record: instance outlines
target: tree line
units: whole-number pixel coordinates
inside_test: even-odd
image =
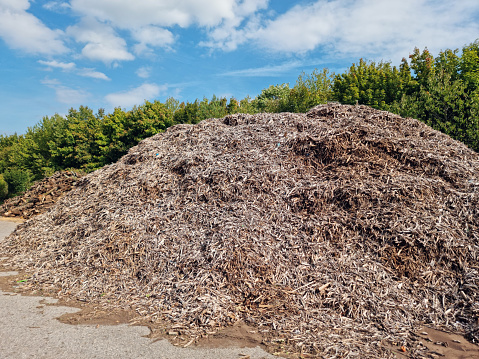
[[[0,200],[16,195],[24,191],[34,182],[50,175],[59,170],[70,169],[89,172],[116,161],[141,140],[163,131],[175,124],[195,124],[206,118],[218,118],[235,113],[284,112],[304,112],[317,105],[332,101],[348,104],[362,104],[396,113],[402,116],[415,118],[479,151],[479,39],[460,50],[445,50],[434,57],[426,48],[422,51],[416,48],[408,59],[404,58],[398,68],[389,62],[376,62],[360,59],[341,74],[330,73],[328,69],[316,70],[309,74],[301,73],[293,87],[288,84],[271,85],[253,99],[249,97],[243,99],[214,97],[184,103],[169,97],[164,103],[159,101],[147,102],[128,111],[118,108],[108,114],[101,108],[96,113],[88,107],[71,108],[66,116],[54,115],[43,119],[24,134],[0,135]]]

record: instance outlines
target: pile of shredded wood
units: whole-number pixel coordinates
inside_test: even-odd
[[[117,162],[84,177],[51,210],[24,223],[0,245],[0,252],[11,254],[11,263],[34,272],[31,286],[57,289],[60,294],[119,308],[133,307],[144,317],[180,326],[191,335],[212,331],[240,320],[259,329],[268,344],[325,357],[388,357],[393,355],[382,345],[387,341],[406,346],[411,357],[421,350],[410,333],[421,323],[467,334],[471,341],[478,339],[479,299],[479,155],[461,144],[415,120],[361,106],[330,104],[316,107],[306,114],[279,114],[237,115],[203,121],[197,125],[179,125],[143,141]]]
[[[61,171],[36,183],[22,195],[6,200],[0,207],[0,216],[11,217],[21,217],[27,219],[46,211],[61,197],[67,192],[70,191],[75,184],[82,175],[73,171]]]

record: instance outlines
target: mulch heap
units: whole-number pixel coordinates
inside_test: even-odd
[[[57,173],[36,183],[24,193],[22,195],[6,200],[0,207],[0,216],[11,217],[20,217],[26,219],[44,212],[54,205],[59,198],[72,189],[75,184],[83,175],[73,171],[62,171]]]
[[[362,106],[330,104],[317,107],[305,114],[241,114],[206,120],[196,125],[178,125],[141,142],[116,163],[85,176],[51,210],[24,223],[0,245],[0,252],[11,255],[10,263],[33,273],[30,286],[58,290],[60,296],[71,296],[111,308],[135,308],[138,314],[153,321],[165,321],[193,338],[239,321],[256,327],[272,350],[329,357],[393,358],[385,342],[406,347],[406,355],[418,357],[423,349],[412,332],[421,324],[466,334],[470,341],[478,340],[479,298],[479,155],[460,143],[418,121]]]

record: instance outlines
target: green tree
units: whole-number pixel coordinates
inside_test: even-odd
[[[211,100],[208,100],[205,96],[202,101],[197,104],[197,110],[193,107],[192,111],[196,111],[197,119],[193,122],[187,122],[190,123],[196,123],[205,119],[212,118],[220,118],[225,116],[228,114],[226,102],[227,102],[226,98],[219,98],[215,95],[213,95]]]
[[[239,101],[239,107],[238,111],[239,113],[252,114],[256,113],[256,110],[252,102],[252,99],[248,96]]]
[[[284,84],[279,85],[272,85],[266,89],[263,89],[261,93],[252,101],[252,104],[255,109],[255,112],[272,112],[272,113],[280,111],[280,102],[286,102],[290,92],[289,84]]]
[[[24,192],[31,186],[32,182],[32,177],[28,170],[23,170],[19,168],[15,167],[11,167],[3,173],[3,177],[8,186],[9,195],[14,196]]]
[[[279,110],[282,112],[305,112],[317,105],[327,103],[332,97],[332,75],[330,75],[328,69],[323,69],[321,72],[316,69],[310,74],[302,73],[298,78],[294,87],[290,90],[289,95],[282,98],[279,102]]]
[[[226,106],[226,110],[228,114],[233,114],[238,113],[240,108],[240,104],[238,100],[233,97],[231,97],[228,104]]]
[[[102,136],[99,136],[98,142],[101,155],[101,162],[103,165],[115,162],[129,150],[128,143],[124,141],[127,136],[127,124],[126,120],[127,114],[120,108],[115,108],[113,112],[104,117],[101,124],[101,132]]]
[[[15,134],[8,136],[4,135],[0,135],[0,173],[3,173],[5,170],[14,165],[13,156],[15,152],[14,149],[15,145],[23,140],[23,136]]]
[[[464,47],[462,50],[462,55],[459,61],[459,66],[460,76],[466,85],[469,92],[477,91],[479,87],[479,39],[472,43]]]
[[[200,121],[199,113],[200,107],[198,100],[194,101],[196,102],[191,103],[187,102],[186,105],[184,102],[180,103],[179,107],[173,115],[173,119],[175,124],[194,124]]]
[[[165,106],[173,115],[175,111],[176,112],[177,109],[179,109],[179,101],[171,97],[168,97],[165,102]]]
[[[415,86],[426,86],[428,81],[434,74],[435,69],[434,62],[434,58],[427,48],[422,52],[416,47],[413,52],[409,57],[411,62],[410,66],[414,73],[414,80],[417,85]]]
[[[436,129],[464,143],[477,151],[479,150],[479,128],[478,124],[479,106],[479,99],[477,95],[477,84],[474,84],[474,70],[473,61],[466,66],[463,59],[457,55],[457,50],[447,50],[442,52],[434,59],[427,49],[421,52],[416,48],[411,56],[411,67],[414,73],[410,88],[392,108],[393,111],[405,116],[416,118]],[[474,45],[463,50],[470,58],[474,57]],[[463,73],[466,68],[471,69],[471,75]]]
[[[0,174],[0,201],[2,201],[7,198],[8,194],[8,184],[5,180],[2,174]]]
[[[404,63],[399,69],[388,62],[381,62],[377,64],[360,59],[359,64],[354,64],[344,73],[335,76],[332,88],[332,98],[342,103],[353,104],[357,103],[367,105],[379,109],[388,110],[393,103],[401,100],[402,95],[406,92],[409,86],[410,77],[406,74],[409,69]]]
[[[461,58],[457,54],[459,50],[453,50],[447,49],[447,50],[440,52],[438,56],[434,60],[434,72],[443,72],[449,74],[452,81],[458,80],[460,77],[460,62]]]
[[[143,105],[134,108],[126,114],[125,122],[126,134],[123,140],[126,144],[127,148],[134,146],[143,139],[164,131],[174,123],[172,111],[159,101],[150,102],[146,100]]]
[[[51,158],[52,150],[52,143],[57,133],[62,127],[65,119],[56,113],[53,117],[46,116],[37,124],[33,127],[28,129],[23,142],[23,150],[17,149],[16,164],[23,169],[28,169],[31,173],[35,181],[51,175],[57,170],[62,169],[55,166]]]
[[[102,145],[101,138],[101,120],[95,116],[90,108],[81,105],[78,110],[71,108],[64,122],[62,122],[55,133],[54,138],[49,144],[51,151],[51,156],[52,162],[56,168],[66,169],[67,168],[75,168],[90,171],[99,168],[102,164],[101,152],[100,147]]]

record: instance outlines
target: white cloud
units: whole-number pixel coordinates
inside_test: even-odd
[[[209,40],[200,42],[200,46],[202,46],[219,49],[226,51],[232,51],[237,50],[238,46],[246,43],[254,39],[259,28],[260,19],[254,16],[249,18],[246,24],[242,27],[240,27],[241,21],[230,21],[226,22],[220,26],[213,29],[208,33]]]
[[[145,79],[150,77],[151,73],[151,67],[143,66],[145,67],[140,67],[136,72],[137,76],[141,78],[145,78]]]
[[[73,37],[80,43],[86,43],[82,50],[81,54],[85,57],[91,60],[98,60],[110,65],[113,61],[133,60],[134,56],[128,52],[126,41],[117,35],[112,27],[92,19],[83,19],[81,23],[67,28],[67,33]]]
[[[43,8],[52,11],[64,12],[69,11],[80,16],[80,22],[67,28],[66,33],[82,45],[81,55],[85,58],[114,66],[116,62],[133,60],[134,56],[128,49],[126,38],[119,35],[118,30],[126,30],[130,32],[132,40],[137,41],[132,47],[133,52],[139,55],[150,54],[157,48],[171,48],[177,38],[172,32],[175,26],[184,27],[196,25],[205,29],[207,34],[211,34],[211,40],[207,46],[220,44],[225,49],[232,49],[248,40],[249,31],[239,30],[245,20],[254,15],[258,10],[266,8],[269,0],[164,0],[160,1],[146,0],[133,2],[129,0],[70,0],[72,1],[51,0],[44,3]],[[38,18],[27,12],[30,5],[28,0],[0,0],[0,34],[11,47],[22,49],[32,53],[55,55],[68,51],[61,39],[63,32],[50,30]]]
[[[154,98],[160,95],[160,93],[166,91],[167,87],[166,85],[160,86],[153,84],[145,83],[145,84],[127,91],[112,93],[106,96],[105,95],[105,100],[113,106],[116,107],[128,108],[137,105],[141,105],[145,100],[149,100]]]
[[[90,97],[91,97],[89,93],[83,90],[79,90],[70,88],[66,86],[59,86],[55,88],[57,99],[59,102],[67,104],[70,106],[79,105],[85,104]]]
[[[170,0],[156,1],[152,0],[146,1],[116,0],[71,0],[72,9],[84,15],[96,18],[102,21],[108,21],[117,26],[123,28],[135,28],[149,25],[164,26],[171,26],[178,25],[182,27],[186,27],[195,23],[201,26],[214,26],[219,24],[226,18],[231,18],[235,17],[234,10],[237,5],[238,0]],[[264,2],[264,0],[248,0],[244,1],[246,8],[251,7],[251,3],[260,2]]]
[[[0,0],[0,7],[6,9],[14,10],[15,11],[23,11],[27,10],[30,6],[29,1],[27,0]]]
[[[144,27],[132,30],[132,35],[135,40],[140,42],[134,46],[134,50],[136,54],[141,54],[150,51],[150,46],[157,47],[168,47],[174,43],[174,38],[173,34],[169,31],[165,29],[159,27],[151,26]]]
[[[460,0],[451,5],[450,0],[305,0],[291,3],[292,8],[279,15],[268,10],[269,0],[48,0],[41,2],[44,9],[68,13],[79,18],[79,22],[68,27],[65,32],[49,28],[30,12],[30,1],[26,0],[0,0],[0,35],[10,47],[31,53],[45,55],[50,61],[52,56],[69,52],[63,40],[66,34],[79,44],[81,57],[94,61],[101,61],[113,67],[118,66],[118,62],[135,60],[135,56],[151,55],[159,49],[168,50],[175,49],[174,44],[178,39],[178,27],[193,27],[206,36],[199,42],[201,46],[228,51],[232,51],[245,44],[254,44],[261,50],[265,49],[274,53],[303,55],[318,49],[331,58],[350,56],[397,61],[416,46],[423,49],[426,45],[434,54],[442,49],[460,47],[475,40],[479,31],[479,2],[475,0]],[[282,71],[281,67],[266,66],[260,69],[248,69],[227,74],[250,76],[274,74]],[[65,62],[45,61],[40,63],[51,68],[67,70],[71,63]],[[91,70],[80,75],[103,79],[109,79],[105,74]],[[138,77],[147,78],[147,72],[138,72]]]
[[[269,1],[270,0],[243,0],[242,2],[238,2],[236,5],[236,13],[240,16],[248,16],[252,14],[261,9],[263,9],[267,8]]]
[[[57,101],[66,104],[70,106],[75,106],[85,104],[91,96],[87,91],[75,89],[62,85],[61,82],[56,79],[49,79],[47,78],[42,81],[42,83],[55,91]]]
[[[238,30],[242,26],[250,29],[249,21],[255,22],[254,15],[257,11],[266,8],[269,0],[169,0],[156,1],[149,0],[132,2],[131,0],[71,0],[72,10],[85,18],[94,19],[101,22],[110,24],[114,28],[131,30],[132,37],[139,43],[134,46],[134,50],[137,55],[146,52],[152,52],[151,47],[170,47],[176,39],[169,29],[176,26],[185,27],[196,25],[205,28],[207,33],[211,35],[211,40],[202,43],[206,46],[215,47],[231,50],[248,40],[250,31]],[[246,25],[241,25],[246,21]]]
[[[50,68],[59,68],[65,71],[72,70],[76,67],[75,63],[71,62],[70,63],[58,62],[54,60],[53,61],[49,61],[39,60],[38,62],[41,64],[46,66]]]
[[[58,30],[51,30],[36,17],[27,11],[30,6],[28,0],[0,0],[0,35],[10,48],[33,54],[53,55],[66,53],[68,50],[64,45],[61,39],[63,33]]]
[[[238,46],[247,42],[254,38],[254,34],[260,28],[260,17],[255,14],[259,11],[267,8],[269,0],[244,0],[244,1],[236,3],[233,10],[235,15],[234,17],[224,19],[221,25],[211,29],[208,33],[208,40],[200,42],[201,47],[202,46],[213,48],[218,48],[227,51],[231,51],[236,50]]]
[[[225,76],[230,76],[253,77],[273,77],[278,76],[284,73],[297,68],[303,64],[298,61],[294,61],[290,62],[284,64],[272,66],[269,65],[267,66],[256,68],[252,68],[240,70],[226,72],[220,75]]]
[[[50,87],[55,87],[53,86],[61,85],[61,82],[59,80],[55,79],[50,79],[48,77],[41,81],[41,83]]]
[[[110,78],[103,73],[90,68],[84,68],[76,70],[76,63],[71,62],[69,63],[59,62],[55,60],[50,61],[38,60],[39,63],[46,66],[51,69],[56,68],[60,69],[64,71],[70,71],[75,70],[76,73],[81,76],[104,80],[110,80]],[[52,85],[57,85],[60,83],[48,83],[48,80],[44,80],[42,83]]]
[[[95,71],[94,69],[84,68],[85,69],[81,69],[78,73],[80,76],[93,78],[103,80],[110,81],[111,79],[105,74],[101,72]]]
[[[69,3],[61,1],[49,1],[43,5],[43,9],[44,8],[51,11],[63,12],[66,10],[70,9],[71,7]]]
[[[321,47],[335,54],[365,56],[403,56],[411,51],[415,46],[422,47],[428,46],[430,50],[437,51],[449,47],[453,47],[473,41],[479,32],[479,24],[473,20],[473,16],[479,14],[479,3],[475,1],[456,2],[453,6],[446,0],[433,1],[421,0],[362,0],[358,1],[340,0],[325,1],[321,0],[308,5],[298,5],[260,27],[249,32],[248,36],[261,47],[277,52],[302,53]]]

